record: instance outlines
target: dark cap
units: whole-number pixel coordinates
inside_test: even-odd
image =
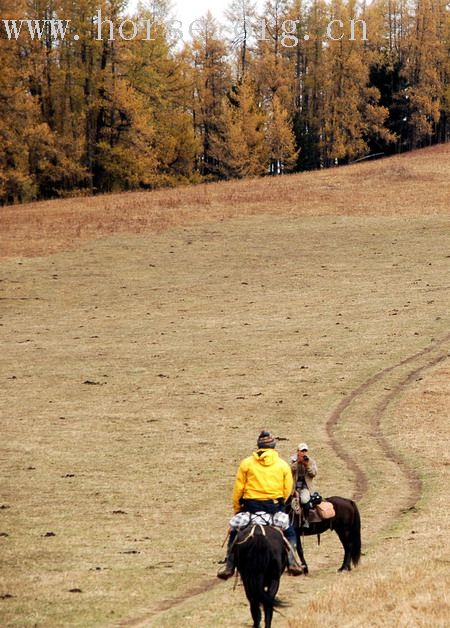
[[[276,440],[275,438],[270,432],[266,431],[261,431],[261,432],[258,437],[257,444],[258,449],[273,448],[277,447],[276,446]]]

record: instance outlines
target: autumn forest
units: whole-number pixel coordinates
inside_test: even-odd
[[[0,0],[0,204],[135,189],[146,189],[194,182],[268,175],[330,167],[351,162],[372,155],[396,153],[450,140],[450,13],[446,0],[307,0],[268,0],[258,13],[252,0],[230,0],[222,25],[210,13],[201,18],[191,38],[183,43],[168,26],[173,13],[168,0],[154,0],[129,13],[124,0]],[[40,38],[24,26],[19,33],[12,30],[12,20],[40,20],[44,26]],[[65,37],[55,37],[51,20],[71,20]],[[97,17],[99,9],[105,22],[101,39]],[[121,37],[109,38],[110,26],[121,33]],[[332,22],[334,37],[324,36]]]

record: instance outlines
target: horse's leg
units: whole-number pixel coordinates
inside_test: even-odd
[[[249,586],[248,576],[242,578],[246,595],[249,602],[250,608],[251,613],[253,621],[253,628],[260,628],[262,615],[260,608],[260,604],[255,597],[253,590],[253,587]],[[263,587],[263,584],[261,580],[261,587]]]
[[[280,582],[279,578],[273,578],[267,588],[267,594],[271,597],[274,601],[279,588],[279,582]],[[273,615],[273,605],[264,605],[265,623],[265,628],[271,628]]]
[[[260,605],[259,601],[252,599],[250,603],[251,614],[253,619],[254,625],[253,623],[253,628],[260,628],[262,615],[261,612]]]
[[[266,604],[264,604],[264,608],[265,628],[271,628],[272,624],[273,612],[273,606]]]
[[[303,569],[303,571],[305,575],[309,573],[308,567],[305,559],[302,545],[301,536],[301,530],[300,528],[296,528],[297,544],[297,550]]]
[[[352,547],[348,528],[334,528],[339,538],[344,549],[344,557],[343,562],[341,566],[338,570],[338,572],[351,571],[351,565]]]

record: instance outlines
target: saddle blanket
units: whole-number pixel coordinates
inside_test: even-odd
[[[272,525],[285,530],[289,527],[290,523],[288,514],[282,512],[278,512],[274,514],[270,514],[263,511],[259,511],[255,513],[250,513],[245,511],[238,513],[232,517],[229,523],[232,529],[237,530],[244,528],[251,524],[266,525]]]

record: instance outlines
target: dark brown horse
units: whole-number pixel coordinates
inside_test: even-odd
[[[355,502],[349,499],[337,496],[333,496],[325,499],[333,504],[335,511],[335,515],[333,518],[316,523],[309,523],[309,528],[304,528],[299,526],[299,516],[295,514],[293,523],[297,536],[297,547],[301,562],[304,569],[304,573],[308,573],[308,567],[305,560],[301,540],[303,536],[319,535],[328,530],[334,530],[338,536],[344,549],[344,557],[343,562],[338,571],[350,571],[352,564],[356,566],[359,562],[361,555],[361,522],[359,510]]]
[[[254,628],[260,628],[262,615],[260,606],[264,608],[265,628],[271,628],[274,608],[284,604],[275,597],[279,588],[280,578],[287,564],[287,555],[286,542],[280,530],[271,526],[264,526],[256,524],[239,531],[234,545],[235,563],[242,580],[247,598],[249,602]]]

